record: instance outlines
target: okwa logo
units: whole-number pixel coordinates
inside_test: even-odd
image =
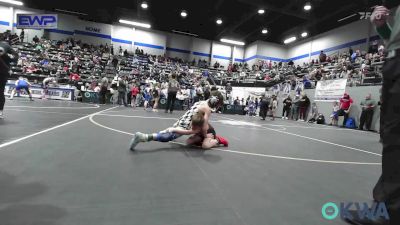
[[[376,202],[372,203],[371,208],[368,203],[350,202],[346,203],[342,202],[338,205],[332,202],[328,202],[322,206],[321,212],[324,219],[329,220],[333,220],[340,215],[341,219],[345,220],[346,219],[352,220],[357,218],[363,220],[373,220],[382,219],[389,220],[388,212],[386,206],[383,202]]]

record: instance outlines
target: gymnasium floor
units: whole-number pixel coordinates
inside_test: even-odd
[[[218,133],[230,140],[230,146],[205,151],[175,143],[153,143],[139,144],[135,153],[127,149],[133,132],[153,132],[169,127],[182,112],[171,114],[147,112],[140,108],[134,111],[130,108],[106,106],[99,107],[85,104],[37,100],[33,102],[20,99],[6,102],[6,119],[0,122],[0,224],[9,225],[118,225],[265,225],[297,225],[346,224],[338,218],[332,221],[323,220],[320,207],[327,202],[370,202],[371,191],[380,174],[381,148],[377,134],[290,121],[261,121],[257,118],[250,118],[242,116],[213,114],[211,120]],[[185,139],[181,138],[176,141],[182,143]]]

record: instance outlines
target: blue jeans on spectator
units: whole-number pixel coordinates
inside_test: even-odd
[[[290,118],[293,120],[298,120],[299,107],[297,106],[292,106],[290,114]]]
[[[118,103],[120,106],[123,102],[124,106],[127,106],[126,97],[126,92],[118,92]]]

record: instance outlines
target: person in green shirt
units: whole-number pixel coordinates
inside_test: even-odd
[[[390,14],[390,10],[383,6],[377,6],[371,16],[371,21],[376,28],[376,30],[381,37],[381,38],[385,40],[386,46],[387,51],[388,49],[388,54],[387,58],[392,58],[396,56],[396,55],[391,54],[395,52],[389,52],[391,51],[400,49],[400,7],[397,8],[393,19],[393,25],[390,25],[388,22]]]
[[[360,104],[362,108],[362,112],[361,112],[359,129],[362,130],[364,129],[364,124],[368,130],[370,131],[372,121],[376,104],[375,100],[372,99],[371,94],[368,94],[365,99]]]

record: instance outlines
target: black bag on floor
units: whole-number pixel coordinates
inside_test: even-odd
[[[310,118],[312,119],[308,120],[308,123],[315,123],[316,121],[316,119],[314,118]]]
[[[316,120],[317,124],[325,124],[325,119],[323,115],[321,114],[320,113]]]

